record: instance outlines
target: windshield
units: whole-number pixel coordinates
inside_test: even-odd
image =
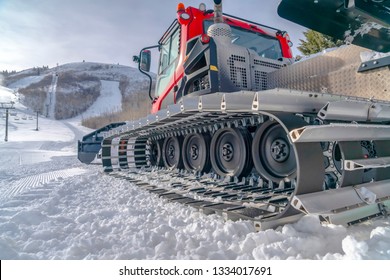
[[[279,41],[276,38],[262,34],[249,30],[244,29],[236,26],[231,26],[232,32],[232,43],[238,45],[242,46],[246,48],[254,50],[259,56],[276,60],[283,57],[282,52]],[[208,28],[213,24],[213,21],[209,20],[204,22],[205,33],[207,33]]]

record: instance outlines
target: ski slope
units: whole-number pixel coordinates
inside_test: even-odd
[[[13,93],[13,90],[2,86],[0,84],[0,102],[6,102],[4,103],[14,102],[16,101],[16,97]]]
[[[48,117],[52,118],[53,120],[55,117],[56,98],[56,91],[58,79],[58,75],[55,73],[53,73],[52,76],[52,81],[49,90],[48,95],[47,93],[46,103],[45,103],[48,108]]]
[[[80,119],[60,121],[39,117],[39,130],[35,131],[36,123],[33,112],[17,103],[17,115],[27,115],[27,120],[10,118],[9,141],[4,143],[4,119],[0,126],[0,259],[155,259],[321,259],[390,259],[390,218],[365,223],[349,227],[320,224],[317,216],[307,216],[294,224],[286,225],[275,230],[255,232],[253,225],[246,221],[226,221],[219,215],[207,216],[192,208],[166,201],[137,187],[131,183],[104,174],[99,165],[86,166],[77,161],[77,140],[90,130],[80,126]],[[97,104],[105,104],[111,107],[110,98],[97,100]],[[115,83],[107,83],[106,87],[113,87]]]
[[[119,89],[119,82],[115,81],[101,80],[102,87],[100,92],[100,96],[93,105],[89,107],[86,112],[82,113],[82,118],[87,118],[102,115],[106,113],[110,113],[120,111],[122,108],[122,97],[121,93]]]

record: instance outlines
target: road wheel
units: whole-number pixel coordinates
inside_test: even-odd
[[[173,137],[168,137],[164,140],[163,147],[163,158],[164,166],[169,169],[182,169],[183,167],[181,151],[182,139],[182,137],[175,137],[171,136]]]
[[[210,141],[211,137],[207,134],[201,134],[193,133],[187,135],[184,140],[183,145],[182,151],[183,159],[183,163],[186,170],[196,172],[209,172],[211,168],[210,155]]]
[[[216,132],[211,141],[211,156],[210,156],[213,169],[218,174],[222,176],[229,176],[244,177],[248,175],[252,169],[252,161],[250,152],[252,139],[248,130],[240,128],[224,128]]]

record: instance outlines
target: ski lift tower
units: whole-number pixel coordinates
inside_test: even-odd
[[[4,139],[7,143],[8,139],[8,121],[9,111],[10,109],[14,109],[14,102],[12,101],[10,102],[0,102],[0,109],[4,109],[5,110],[6,122],[5,139]]]

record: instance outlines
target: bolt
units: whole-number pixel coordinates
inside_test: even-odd
[[[197,146],[196,145],[192,145],[191,147],[190,154],[192,159],[194,160],[198,159],[199,155],[199,150]]]
[[[271,155],[275,161],[280,162],[284,162],[288,157],[290,153],[290,150],[288,145],[284,139],[276,139],[271,145]]]
[[[233,157],[234,152],[233,147],[230,143],[227,143],[223,145],[222,150],[222,155],[223,159],[225,159],[227,161],[231,161]]]
[[[168,150],[168,154],[169,158],[173,159],[175,156],[175,147],[173,145],[169,145]]]

